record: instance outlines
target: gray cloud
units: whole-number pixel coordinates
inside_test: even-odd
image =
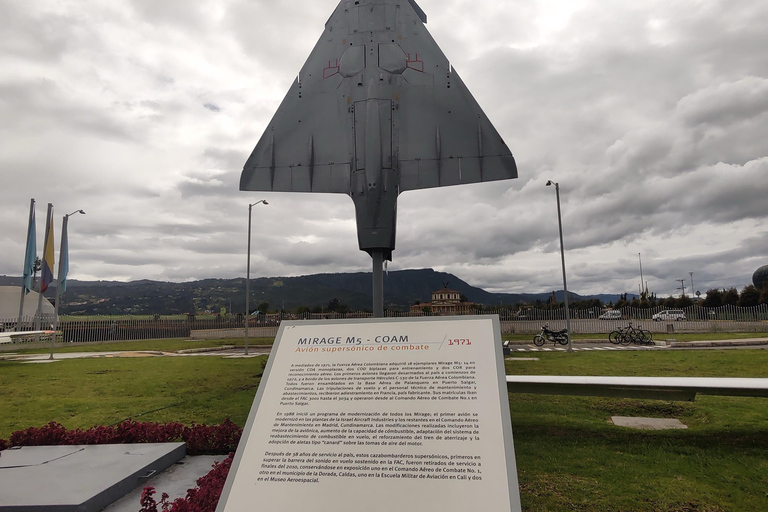
[[[570,288],[579,293],[637,291],[640,252],[651,288],[661,294],[677,293],[675,280],[694,274],[697,288],[742,286],[765,260],[765,238],[768,111],[767,6],[758,0],[685,2],[681,0],[652,0],[643,4],[586,2],[477,4],[468,0],[420,0],[432,34],[515,154],[521,175],[518,180],[405,193],[399,200],[397,248],[390,269],[434,267],[498,292],[547,291],[560,288],[559,247],[554,189],[543,186],[549,178],[560,183]],[[0,2],[0,135],[0,169],[0,275],[20,273],[29,197],[38,199],[38,245],[42,249],[44,206],[49,201],[56,205],[57,231],[63,214],[82,207],[89,213],[70,222],[71,278],[180,280],[244,276],[247,204],[266,198],[271,204],[254,208],[253,276],[369,270],[369,256],[357,250],[353,204],[347,196],[238,192],[239,171],[338,3],[334,0],[298,4],[237,0],[194,4],[124,0],[105,4],[88,0],[77,4]]]

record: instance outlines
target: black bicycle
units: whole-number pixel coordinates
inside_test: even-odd
[[[620,328],[611,332],[609,335],[609,341],[614,344],[619,344],[625,346],[632,344],[653,344],[653,339],[651,331],[642,329],[642,328],[633,327],[631,321],[626,328]]]

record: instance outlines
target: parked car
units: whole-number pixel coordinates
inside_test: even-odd
[[[622,312],[619,310],[609,310],[598,316],[599,319],[608,320],[618,320],[622,318]]]
[[[655,321],[668,321],[670,320],[675,321],[682,320],[686,320],[686,316],[683,310],[674,309],[672,310],[664,310],[660,312],[653,315],[652,318]]]

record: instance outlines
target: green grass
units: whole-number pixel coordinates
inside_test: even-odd
[[[13,431],[57,421],[68,428],[86,428],[96,425],[109,425],[131,417],[139,421],[179,421],[185,423],[218,423],[228,417],[240,425],[244,425],[267,357],[230,359],[214,356],[194,357],[107,358],[63,360],[52,364],[25,364],[0,360],[0,401],[2,409],[0,416],[0,438],[8,438]]]
[[[759,398],[699,397],[694,403],[644,400],[514,394],[509,396],[523,511],[685,512],[768,511],[768,401]],[[27,364],[0,360],[0,438],[7,438],[12,431],[56,421],[69,428],[111,424],[130,417],[140,421],[169,421],[217,423],[228,417],[243,426],[257,389],[266,356],[248,359],[226,359],[216,356],[195,357],[113,358],[66,360],[50,364]],[[649,351],[537,353],[538,361],[506,361],[507,373],[520,374],[768,377],[768,350],[732,350],[728,351]],[[678,418],[690,428],[676,431],[640,431],[611,425],[611,415]],[[155,350],[165,345],[150,345]]]
[[[768,404],[762,398],[700,397],[694,403],[686,402],[515,394],[510,394],[510,405],[524,511],[709,511],[713,512],[768,510]],[[736,351],[716,351],[548,353],[536,354],[541,360],[506,362],[507,373],[519,374],[768,377],[768,350],[740,350]],[[617,427],[609,422],[613,415],[677,418],[688,426],[687,430],[661,431],[642,431]]]

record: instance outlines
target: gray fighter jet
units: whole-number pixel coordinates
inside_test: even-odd
[[[517,178],[517,168],[511,152],[424,26],[427,17],[413,0],[342,0],[327,22],[322,35],[246,163],[241,176],[240,190],[336,193],[350,194],[356,208],[359,248],[369,253],[373,260],[373,315],[383,316],[383,260],[391,260],[395,246],[396,204],[399,193],[417,189]]]

